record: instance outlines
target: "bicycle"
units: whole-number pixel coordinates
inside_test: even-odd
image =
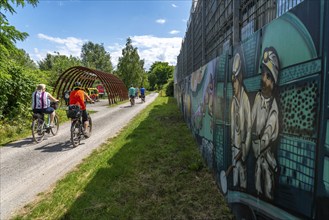
[[[130,97],[130,102],[131,106],[135,105],[135,98],[134,97]]]
[[[36,143],[40,143],[44,138],[46,132],[48,134],[52,133],[54,137],[56,135],[57,135],[59,128],[59,119],[57,115],[55,115],[54,120],[54,127],[50,127],[50,116],[51,115],[47,114],[47,120],[45,120],[44,115],[46,114],[42,113],[33,113],[32,120],[32,127],[31,125],[32,131],[32,135],[33,139]],[[52,102],[50,106],[54,108],[56,111],[58,103],[59,102]]]
[[[69,105],[67,113],[67,117],[72,119],[70,131],[71,135],[71,140],[73,147],[78,147],[76,146],[80,145],[80,141],[84,138],[85,138],[84,133],[84,124],[82,121],[82,112],[79,106],[77,105]],[[91,135],[92,129],[92,121],[90,116],[88,112],[88,120],[89,124],[87,130],[88,128],[88,132],[90,136]]]
[[[145,95],[140,95],[141,101],[144,102],[145,102]]]

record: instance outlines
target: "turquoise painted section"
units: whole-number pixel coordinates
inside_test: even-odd
[[[278,19],[272,21],[269,25],[264,28],[264,33],[262,45],[263,49],[267,47],[272,46],[277,50],[278,54],[280,54],[281,66],[282,69],[289,66],[316,58],[317,54],[312,38],[307,30],[305,26],[296,16],[289,12],[286,13]]]
[[[325,189],[328,197],[329,194],[329,158],[327,155],[324,159],[324,163],[323,178],[323,182],[325,186]]]
[[[329,120],[327,120],[326,134],[325,145],[326,151],[329,152]]]

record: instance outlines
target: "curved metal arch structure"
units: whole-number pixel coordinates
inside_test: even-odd
[[[92,87],[96,80],[99,79],[103,85],[106,91],[109,100],[109,104],[113,104],[119,101],[122,101],[128,99],[128,92],[127,88],[123,82],[116,76],[112,74],[80,66],[76,66],[68,69],[61,74],[57,80],[53,92],[57,98],[62,97],[62,96],[66,90],[72,90],[74,83],[78,81],[81,83],[82,87],[87,88]]]

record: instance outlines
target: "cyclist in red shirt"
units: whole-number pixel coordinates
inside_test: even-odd
[[[73,91],[71,91],[69,100],[69,104],[72,105],[79,105],[82,112],[82,120],[84,124],[84,133],[85,137],[89,137],[89,133],[88,135],[87,130],[89,124],[88,119],[88,114],[87,114],[85,101],[86,99],[92,103],[94,103],[94,102],[84,91],[82,87],[80,82],[76,82],[74,85]]]

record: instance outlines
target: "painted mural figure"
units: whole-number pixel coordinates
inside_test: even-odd
[[[203,108],[203,115],[205,114],[206,110],[206,104],[208,108],[208,113],[212,118],[213,114],[213,108],[214,90],[214,78],[212,74],[210,72],[210,79],[205,92]],[[213,130],[213,123],[211,119],[210,121],[210,132],[214,131]]]
[[[214,114],[212,113],[213,109],[213,104],[214,88],[214,82],[212,74],[210,74],[210,80],[206,90],[205,95],[204,105],[207,105],[208,107],[208,112],[211,117]],[[203,113],[204,112],[206,112],[204,109]],[[205,109],[205,106],[204,108]]]
[[[247,178],[246,167],[245,163],[249,150],[250,146],[251,134],[251,116],[249,99],[245,91],[242,80],[242,69],[241,58],[239,53],[237,53],[234,58],[233,64],[232,75],[233,97],[231,107],[231,133],[232,153],[233,175],[233,185],[241,187],[242,189],[246,189],[247,185]]]
[[[277,171],[277,162],[272,152],[273,142],[277,139],[279,131],[279,114],[277,102],[274,96],[274,92],[278,81],[280,66],[279,59],[276,51],[272,46],[264,49],[261,67],[262,71],[261,80],[261,91],[257,93],[255,99],[252,110],[252,121],[253,125],[252,140],[252,148],[256,159],[255,174],[255,186],[258,194],[264,194],[266,198],[273,200],[274,179],[274,175]]]

